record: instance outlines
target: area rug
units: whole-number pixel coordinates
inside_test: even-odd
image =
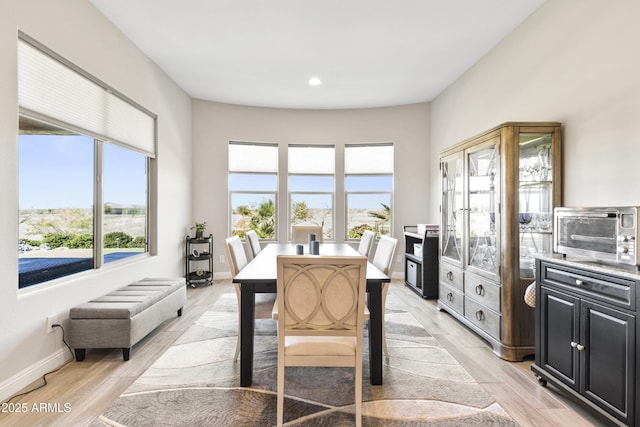
[[[239,363],[232,360],[235,349],[238,317],[235,293],[230,285],[228,291],[206,312],[140,377],[99,417],[92,423],[90,427],[106,426],[252,426],[272,426],[276,421],[277,343],[275,322],[268,319],[256,320],[253,386],[239,387]],[[368,354],[364,354],[363,393],[363,425],[393,427],[424,426],[518,426],[503,409],[421,325],[409,312],[402,308],[391,291],[388,296],[385,327],[390,356],[383,361],[384,386],[371,386],[368,375]],[[285,423],[291,426],[354,426],[353,369],[344,368],[287,368],[285,387]]]

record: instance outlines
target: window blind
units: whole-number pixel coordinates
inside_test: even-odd
[[[392,174],[394,170],[394,152],[392,144],[364,144],[360,145],[354,144],[349,144],[345,146],[345,174]]]
[[[228,168],[230,172],[274,173],[278,172],[278,146],[274,144],[246,143],[241,142],[229,142],[229,164]]]
[[[36,42],[21,34],[18,44],[18,97],[21,111],[26,114],[33,113],[54,119],[59,122],[68,124],[93,136],[140,152],[151,157],[155,157],[155,115],[145,110],[97,79],[52,52],[48,51]]]
[[[288,150],[288,170],[290,174],[335,174],[335,149],[333,145],[289,145]]]

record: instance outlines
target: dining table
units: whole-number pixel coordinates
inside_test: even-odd
[[[255,303],[255,296],[259,293],[277,293],[277,255],[296,255],[296,244],[291,243],[269,243],[231,280],[240,285],[240,385],[244,387],[251,386],[253,378]],[[383,381],[382,366],[382,331],[383,326],[382,305],[382,292],[383,284],[391,281],[390,277],[368,261],[366,275],[366,283],[367,303],[370,314],[368,323],[369,365],[370,381],[372,385],[382,385]],[[320,243],[319,255],[308,255],[308,247],[303,246],[305,256],[359,256],[357,250],[347,243]]]

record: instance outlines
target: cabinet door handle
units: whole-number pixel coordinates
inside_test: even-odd
[[[577,280],[576,278],[575,283],[577,286],[581,286],[585,284],[584,283],[582,280],[578,279]]]
[[[453,281],[453,274],[450,270],[449,272],[447,272],[446,276],[449,281]]]
[[[478,321],[483,321],[485,317],[483,312],[482,310],[478,310],[477,312],[476,310],[475,316]]]
[[[477,295],[484,296],[485,292],[484,288],[481,283],[475,287],[475,292]]]
[[[448,301],[453,302],[453,294],[450,292],[448,292],[446,297]]]
[[[581,351],[585,349],[585,346],[576,342],[573,341],[570,343],[571,347],[575,348],[580,351]]]

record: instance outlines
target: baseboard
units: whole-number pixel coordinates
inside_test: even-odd
[[[4,402],[11,397],[16,394],[29,385],[42,378],[43,375],[60,367],[73,357],[66,346],[57,350],[52,354],[1,383],[0,384],[0,401]],[[37,387],[37,383],[32,387]]]

